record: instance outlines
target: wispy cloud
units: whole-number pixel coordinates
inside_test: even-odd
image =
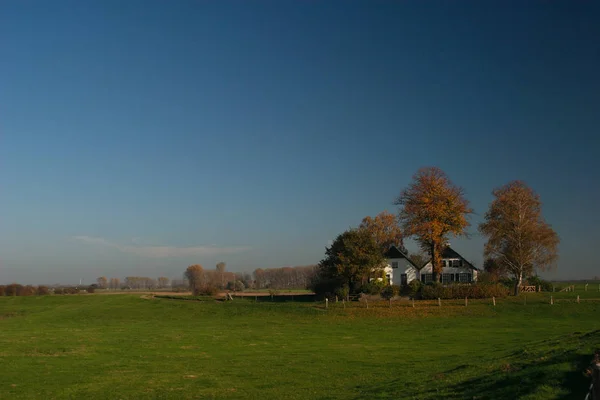
[[[154,258],[180,257],[201,256],[211,256],[231,254],[249,250],[249,247],[236,246],[228,247],[220,247],[215,245],[186,247],[164,246],[153,246],[125,245],[111,242],[103,238],[84,236],[74,236],[73,239],[89,244],[96,245],[100,245],[114,248],[126,253],[135,254],[143,257]]]

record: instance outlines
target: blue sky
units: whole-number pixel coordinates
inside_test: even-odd
[[[101,275],[122,277],[132,275],[180,277],[187,264],[199,263],[211,268],[221,259],[234,271],[319,262],[329,241],[365,216],[397,209],[391,204],[419,167],[435,165],[446,171],[456,184],[464,187],[475,211],[471,239],[453,239],[454,248],[480,266],[484,241],[475,230],[491,199],[491,190],[514,179],[523,179],[542,196],[545,216],[561,236],[561,258],[554,278],[583,278],[600,274],[597,253],[600,193],[597,160],[600,147],[600,2],[416,2],[367,1],[309,2],[277,1],[9,1],[0,6],[0,282],[44,283],[90,281]]]

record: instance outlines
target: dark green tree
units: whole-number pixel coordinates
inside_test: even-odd
[[[377,243],[368,231],[360,229],[350,229],[337,237],[331,246],[326,249],[325,258],[318,264],[317,273],[313,282],[313,290],[318,293],[334,293],[338,289],[346,285],[351,293],[355,293],[359,286],[371,276],[375,276],[385,265],[385,260]]]

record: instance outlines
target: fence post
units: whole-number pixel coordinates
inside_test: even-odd
[[[492,298],[493,302],[493,305],[496,306],[496,302],[495,297]]]
[[[343,307],[345,310],[345,299],[342,299]]]
[[[468,299],[469,298],[465,297],[465,307],[469,306],[468,305]]]
[[[541,292],[541,285],[539,285],[538,288],[538,292]]]
[[[588,285],[586,282],[585,287],[585,291],[587,291]]]
[[[392,300],[390,297],[389,302],[389,306],[391,309],[392,305]]]
[[[553,296],[551,296],[550,303],[552,306],[554,304],[553,300]]]
[[[368,299],[365,298],[366,307],[368,310]]]
[[[336,304],[338,301],[338,297],[336,294],[335,299]]]
[[[329,301],[327,297],[326,296],[325,301],[326,309],[328,309],[328,303]]]
[[[580,297],[581,296],[577,295],[577,301],[578,305],[580,302]]]
[[[438,298],[438,306],[441,307],[441,300],[442,299]]]
[[[413,297],[412,302],[412,306],[414,309],[415,305],[415,302]]]

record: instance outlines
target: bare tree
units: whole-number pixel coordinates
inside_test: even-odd
[[[224,275],[226,267],[226,263],[221,261],[222,262],[217,263],[216,266],[216,270],[219,276],[220,283],[219,286],[222,290],[224,287]]]
[[[107,287],[108,281],[106,277],[102,276],[102,277],[97,278],[97,283],[99,288],[104,289]]]
[[[118,289],[120,286],[120,282],[119,278],[110,278],[109,285],[110,289]]]
[[[485,215],[485,221],[479,225],[479,231],[488,238],[485,248],[485,256],[494,258],[505,267],[515,277],[515,296],[519,293],[523,278],[531,275],[538,270],[545,270],[553,267],[558,257],[558,251],[559,237],[542,216],[542,205],[539,195],[521,181],[514,181],[493,191],[494,199]]]

